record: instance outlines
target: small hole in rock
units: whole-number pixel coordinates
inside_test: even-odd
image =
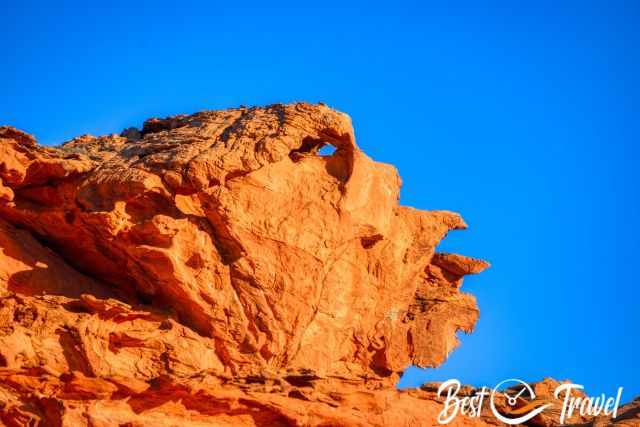
[[[362,237],[361,240],[362,247],[366,249],[369,249],[375,246],[375,244],[383,238],[381,234],[377,234],[375,235]]]
[[[327,144],[325,145],[319,149],[318,154],[322,156],[330,156],[334,154],[336,150],[336,149],[333,145]]]
[[[72,212],[66,212],[64,216],[67,224],[73,224],[73,223],[75,219],[75,214]]]

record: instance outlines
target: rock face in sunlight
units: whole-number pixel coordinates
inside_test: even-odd
[[[473,297],[460,291],[463,277],[486,269],[487,262],[459,255],[436,253],[434,248],[449,231],[467,227],[459,215],[445,211],[422,211],[398,205],[400,179],[394,167],[371,160],[357,147],[349,117],[322,105],[297,104],[203,112],[146,121],[142,129],[127,129],[120,135],[78,137],[56,148],[38,146],[32,136],[10,127],[0,127],[0,419],[5,425],[82,426],[153,426],[433,425],[442,405],[430,389],[396,391],[398,376],[407,366],[437,367],[457,345],[456,331],[472,332],[479,313]],[[459,417],[457,425],[484,425],[486,420]],[[336,147],[332,155],[317,153],[325,145]]]

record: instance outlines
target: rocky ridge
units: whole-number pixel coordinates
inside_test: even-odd
[[[214,426],[235,425],[262,426],[404,426],[433,425],[442,406],[431,387],[398,392],[394,386],[406,366],[437,367],[456,346],[458,331],[471,332],[479,315],[474,297],[460,290],[464,275],[481,273],[489,264],[463,255],[436,253],[436,247],[449,231],[467,228],[460,215],[446,211],[422,211],[398,205],[401,181],[394,167],[371,160],[357,146],[349,117],[323,105],[295,104],[196,113],[146,121],[141,130],[130,128],[118,135],[78,137],[58,147],[40,147],[30,135],[10,127],[0,127],[0,420],[7,426]],[[490,417],[455,419],[454,425],[496,424]],[[325,144],[336,148],[332,155],[318,154]],[[534,425],[554,425],[548,418]]]

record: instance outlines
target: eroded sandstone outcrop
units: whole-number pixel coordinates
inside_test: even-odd
[[[487,262],[459,255],[435,253],[435,248],[449,231],[467,227],[459,215],[445,211],[422,211],[398,205],[400,179],[394,167],[371,160],[357,147],[349,117],[322,105],[297,104],[242,108],[147,120],[141,130],[129,129],[119,135],[78,137],[58,147],[40,147],[30,135],[9,127],[0,127],[0,420],[7,425],[88,426],[197,425],[433,425],[441,404],[427,389],[398,392],[394,387],[400,373],[409,365],[437,367],[457,345],[456,331],[471,332],[479,315],[474,297],[459,290],[464,276],[485,270]],[[483,425],[487,420],[460,418],[456,425]],[[317,154],[326,143],[336,147],[331,156]]]

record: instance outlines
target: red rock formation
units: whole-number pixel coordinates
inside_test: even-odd
[[[30,135],[9,127],[0,128],[0,420],[7,425],[81,426],[322,425],[433,425],[441,405],[429,390],[396,391],[398,375],[409,365],[437,367],[457,345],[456,331],[471,332],[479,314],[473,297],[459,290],[464,275],[482,272],[488,263],[459,255],[435,253],[435,247],[449,231],[467,227],[458,215],[447,211],[421,211],[397,205],[400,180],[394,167],[373,161],[357,148],[349,117],[326,106],[301,104],[246,108],[148,120],[141,131],[129,128],[120,136],[81,136],[56,148],[38,146]],[[453,425],[484,425],[486,419],[458,418]],[[330,157],[317,154],[326,143],[337,148]]]

